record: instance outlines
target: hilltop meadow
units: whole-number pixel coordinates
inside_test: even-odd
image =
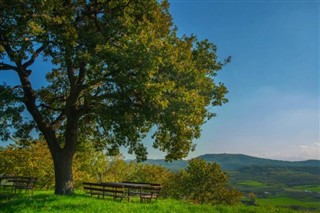
[[[46,144],[40,141],[23,148],[13,145],[0,149],[0,174],[5,175],[12,174],[26,176],[34,176],[38,177],[34,195],[22,192],[15,194],[8,190],[0,189],[0,202],[1,212],[47,212],[51,211],[68,212],[102,212],[132,212],[260,212],[304,212],[309,211],[320,212],[319,197],[320,193],[319,174],[319,168],[314,166],[314,162],[309,165],[287,167],[264,165],[240,167],[234,170],[223,170],[224,164],[220,165],[211,161],[206,161],[202,158],[196,158],[187,162],[185,167],[178,168],[171,170],[161,165],[153,165],[146,163],[141,164],[134,161],[126,162],[121,156],[109,157],[87,145],[83,152],[75,157],[74,164],[76,168],[74,172],[76,192],[71,196],[60,196],[54,195],[54,178],[51,159],[41,157],[47,154]],[[131,202],[114,200],[110,198],[100,198],[92,197],[84,191],[82,185],[84,181],[97,182],[115,182],[126,181],[160,183],[163,187],[158,200],[152,200],[151,204],[139,202],[139,198],[134,198]],[[229,155],[233,162],[237,161],[235,156]],[[227,156],[223,155],[224,161],[228,163]]]
[[[170,199],[159,199],[155,202],[150,203],[140,203],[138,199],[134,200],[129,203],[125,201],[115,201],[111,199],[101,199],[93,198],[78,190],[74,196],[62,196],[54,195],[52,191],[35,191],[35,194],[31,197],[23,194],[17,195],[5,195],[0,192],[0,206],[1,212],[7,213],[14,212],[28,213],[35,212],[113,212],[125,213],[132,212],[157,212],[180,213],[184,213],[223,212],[227,213],[238,212],[249,212],[254,213],[258,212],[265,213],[290,213],[307,212],[302,210],[294,210],[286,208],[277,207],[269,204],[264,204],[260,206],[246,206],[242,204],[233,206],[223,205],[195,204],[189,202]]]

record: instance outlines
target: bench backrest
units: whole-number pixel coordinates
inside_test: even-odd
[[[158,198],[159,195],[162,187],[160,186],[144,186],[143,188],[142,186],[142,191],[145,193],[150,194],[152,198]]]
[[[124,192],[124,186],[116,184],[110,183],[97,183],[87,182],[83,182],[83,188],[91,193],[95,191],[100,192],[107,192],[115,194],[123,194]]]
[[[21,177],[19,176],[13,176],[9,175],[11,176],[1,176],[0,178],[0,182],[10,182],[12,180],[18,179]]]
[[[140,184],[146,185],[157,186],[161,186],[161,184],[155,183],[141,182],[137,182],[125,181],[121,183],[125,183]]]
[[[9,180],[12,181],[15,186],[19,188],[33,189],[34,188],[36,184],[38,179],[35,177],[28,177],[20,176],[20,177],[13,179]]]

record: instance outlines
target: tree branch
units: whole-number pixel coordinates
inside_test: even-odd
[[[10,65],[2,62],[1,64],[0,62],[0,70],[11,70],[18,71],[18,68],[15,66]]]
[[[61,108],[54,108],[48,105],[42,103],[41,105],[40,103],[40,107],[43,107],[49,109],[53,111],[63,111],[63,109]]]
[[[62,122],[66,119],[66,115],[64,110],[57,118],[57,119],[50,124],[52,127],[52,128],[56,130],[57,129],[61,126]]]
[[[39,110],[36,105],[36,96],[34,90],[33,90],[27,72],[26,74],[26,69],[22,66],[17,67],[19,68],[18,72],[20,80],[24,93],[24,102],[27,109],[32,116],[38,127],[41,132],[43,133],[48,145],[50,148],[50,150],[54,150],[54,152],[60,152],[58,151],[62,149],[61,148],[57,139],[56,134],[54,129],[46,123],[45,119],[42,114]],[[19,64],[21,64],[20,61]]]
[[[36,50],[36,52],[31,56],[30,60],[24,63],[23,66],[25,68],[26,68],[34,63],[35,60],[39,55],[45,48],[44,44],[43,46],[42,46]]]
[[[82,85],[86,74],[86,70],[85,65],[86,64],[82,63],[81,62],[79,72],[79,76],[77,82],[78,86]]]
[[[13,50],[9,44],[8,45],[8,40],[4,35],[0,35],[0,42],[2,43],[0,43],[7,53],[10,59],[14,61],[18,66],[20,65],[16,58]],[[19,71],[18,69],[17,71]]]
[[[71,87],[73,88],[75,84],[76,78],[73,73],[73,65],[70,61],[69,64],[67,61],[67,74]]]

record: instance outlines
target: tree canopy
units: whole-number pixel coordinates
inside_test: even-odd
[[[62,164],[72,164],[72,159],[79,141],[89,141],[95,144],[96,148],[107,149],[109,154],[118,154],[120,146],[128,147],[129,153],[134,153],[138,160],[146,160],[147,152],[142,140],[153,129],[153,146],[166,153],[166,160],[184,158],[194,147],[192,140],[200,136],[201,125],[213,116],[212,106],[221,105],[227,101],[225,97],[227,90],[223,84],[214,82],[215,75],[230,58],[221,63],[217,58],[215,45],[206,40],[198,40],[195,35],[179,37],[168,10],[170,5],[167,1],[145,0],[96,0],[82,1],[42,0],[38,1],[28,0],[0,0],[0,71],[15,71],[21,85],[2,84],[0,88],[0,133],[0,137],[4,140],[8,139],[11,133],[16,130],[13,135],[23,141],[29,138],[33,129],[40,131],[48,145],[55,164],[56,183],[58,171]],[[46,82],[39,90],[29,77],[41,72],[46,74]],[[39,60],[52,64],[52,70],[32,70],[32,65]],[[25,116],[24,111],[28,111],[31,116]]]

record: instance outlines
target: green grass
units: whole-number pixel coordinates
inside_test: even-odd
[[[157,201],[150,204],[146,203],[140,203],[139,199],[135,199],[129,203],[125,201],[115,201],[112,199],[100,199],[94,198],[82,193],[78,193],[73,196],[60,196],[54,195],[52,191],[36,191],[33,196],[31,196],[24,194],[13,195],[0,192],[0,212],[6,213],[13,212],[29,213],[34,212],[70,212],[74,213],[81,212],[115,212],[119,213],[142,212],[157,212],[178,213],[217,212],[228,213],[239,212],[250,212],[254,213],[258,212],[265,213],[271,213],[276,212],[285,213],[298,212],[293,210],[270,206],[246,206],[242,205],[234,206],[224,206],[218,205],[214,206],[208,205],[198,205],[189,203],[184,201],[180,201],[169,199],[160,199]]]
[[[240,182],[237,184],[246,186],[251,187],[257,187],[266,186],[264,183],[252,180],[248,180]]]
[[[312,201],[304,201],[292,198],[286,197],[270,197],[266,198],[259,198],[257,202],[258,204],[263,205],[270,205],[277,206],[288,207],[305,208],[312,209],[320,211],[320,202]]]
[[[302,186],[296,186],[292,188],[302,190],[304,191],[305,190],[313,192],[320,192],[320,186],[318,185],[304,185]]]

